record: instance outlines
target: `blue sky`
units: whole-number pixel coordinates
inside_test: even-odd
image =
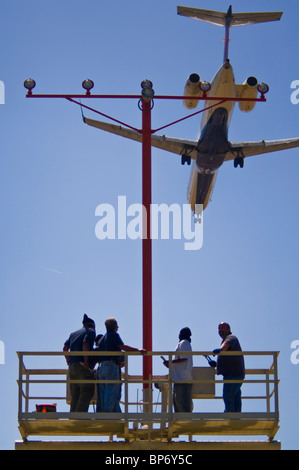
[[[142,347],[141,241],[127,240],[97,240],[95,209],[101,203],[117,204],[118,195],[125,195],[129,204],[141,202],[141,146],[82,124],[80,108],[63,100],[27,100],[23,81],[30,76],[37,81],[36,93],[81,93],[81,81],[88,77],[94,80],[96,93],[139,94],[142,79],[152,80],[156,94],[182,94],[187,75],[196,71],[203,80],[210,80],[223,61],[223,28],[177,16],[177,4],[226,11],[231,2],[223,0],[177,2],[172,0],[146,2],[142,0],[103,2],[90,0],[87,6],[76,0],[31,0],[29,9],[22,0],[2,0],[0,9],[1,61],[0,79],[5,83],[5,104],[0,105],[1,135],[0,182],[1,193],[0,340],[5,344],[5,364],[0,365],[1,390],[0,411],[0,448],[9,450],[20,437],[17,427],[17,386],[18,364],[16,351],[60,351],[69,333],[80,326],[84,312],[96,320],[98,333],[103,330],[105,317],[116,316],[120,326],[119,332],[126,344]],[[291,342],[299,339],[298,290],[298,149],[247,159],[244,169],[234,169],[232,163],[226,163],[219,172],[212,200],[204,215],[204,244],[200,251],[184,251],[183,240],[158,240],[153,242],[153,350],[172,350],[176,345],[179,330],[186,325],[192,329],[193,350],[211,350],[219,345],[218,322],[227,320],[246,351],[279,351],[280,401],[281,427],[277,436],[285,449],[298,449],[298,366],[291,363]],[[235,0],[232,11],[284,11],[282,21],[232,29],[229,53],[237,84],[253,75],[270,86],[267,102],[258,104],[252,113],[245,114],[235,108],[229,132],[230,141],[283,139],[298,136],[299,105],[291,104],[291,82],[299,79],[297,60],[297,22],[299,7],[296,1]],[[179,156],[152,149],[153,203],[185,204],[190,167],[181,165]],[[141,127],[141,115],[136,102],[94,101],[93,107],[137,127]],[[153,111],[153,127],[158,127],[189,114],[179,102],[157,102]],[[168,136],[197,139],[200,115],[166,130]],[[156,373],[165,372],[157,362]],[[198,365],[205,365],[204,360],[198,359]]]

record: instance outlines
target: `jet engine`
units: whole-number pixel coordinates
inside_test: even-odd
[[[189,97],[200,97],[204,94],[200,87],[201,82],[198,74],[192,73],[188,78],[185,85],[184,91],[184,95],[186,98]],[[186,99],[184,101],[184,106],[188,109],[194,109],[197,107],[199,100],[193,99],[194,100],[188,99],[190,100]]]
[[[258,88],[258,82],[256,78],[254,77],[249,77],[240,87],[239,99],[240,98],[250,98],[255,99],[257,98]],[[254,109],[256,102],[254,101],[239,101],[239,107],[241,111],[246,112],[252,111]]]

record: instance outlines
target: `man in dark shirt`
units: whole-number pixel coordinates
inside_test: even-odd
[[[83,356],[66,355],[66,361],[69,367],[69,380],[86,380],[86,383],[70,383],[71,401],[70,412],[87,412],[94,393],[94,384],[87,383],[90,380],[94,380],[93,365],[93,356]],[[64,352],[71,351],[77,352],[92,351],[95,338],[95,322],[85,314],[82,322],[84,327],[74,332],[73,332],[65,343],[63,349]]]
[[[121,412],[119,404],[121,393],[121,383],[98,383],[97,412]],[[144,353],[144,349],[138,349],[124,344],[118,333],[118,325],[115,318],[108,318],[105,322],[107,332],[101,339],[98,346],[99,352],[104,351],[118,352],[125,351],[137,351]],[[107,355],[99,357],[99,366],[97,374],[98,380],[120,380],[121,376],[120,371],[120,366],[123,359],[121,355]]]
[[[230,383],[224,383],[223,388],[223,398],[225,406],[225,412],[241,412],[242,407],[241,400],[241,388],[242,384],[241,380],[244,380],[245,374],[244,355],[221,355],[221,352],[228,351],[242,351],[240,344],[236,336],[232,335],[229,324],[223,322],[219,324],[218,329],[219,334],[223,341],[222,342],[220,348],[213,351],[214,354],[219,354],[217,361],[217,374],[223,375],[223,380],[234,380],[240,382]]]

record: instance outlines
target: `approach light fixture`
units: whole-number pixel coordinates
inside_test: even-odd
[[[28,90],[28,94],[31,94],[32,93],[32,89],[36,86],[36,82],[33,79],[29,78],[24,81],[24,87]]]
[[[90,90],[94,87],[94,82],[91,80],[89,79],[87,79],[82,82],[82,87],[86,90],[86,94],[90,94]]]
[[[201,82],[200,82],[199,86],[202,91],[205,92],[209,91],[211,88],[211,84],[209,82],[205,81]]]
[[[268,85],[264,83],[260,83],[257,88],[258,88],[258,91],[264,95],[264,94],[268,93],[269,89],[269,86]]]
[[[144,99],[148,100],[152,99],[154,95],[153,84],[150,80],[143,80],[141,84],[142,90],[141,94]]]
[[[153,83],[150,80],[146,79],[147,80],[143,80],[141,83],[141,85],[142,89],[151,88],[153,87]]]

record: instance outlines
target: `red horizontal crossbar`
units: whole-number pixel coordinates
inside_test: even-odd
[[[103,95],[81,94],[33,94],[29,92],[26,95],[26,97],[31,98],[64,98],[68,99],[75,98],[111,98],[109,99],[118,98],[138,99],[142,99],[140,95]]]
[[[26,95],[27,98],[61,98],[70,99],[74,98],[103,99],[142,99],[142,95],[112,95],[72,94],[33,94],[29,92]],[[202,97],[194,96],[168,95],[155,95],[152,100],[158,99],[179,100],[183,100],[188,99],[188,100],[211,101],[220,100],[240,102],[244,101],[244,102],[248,101],[259,102],[265,102],[266,100],[265,96],[262,93],[260,98],[247,98],[225,97],[219,97],[204,95]]]

